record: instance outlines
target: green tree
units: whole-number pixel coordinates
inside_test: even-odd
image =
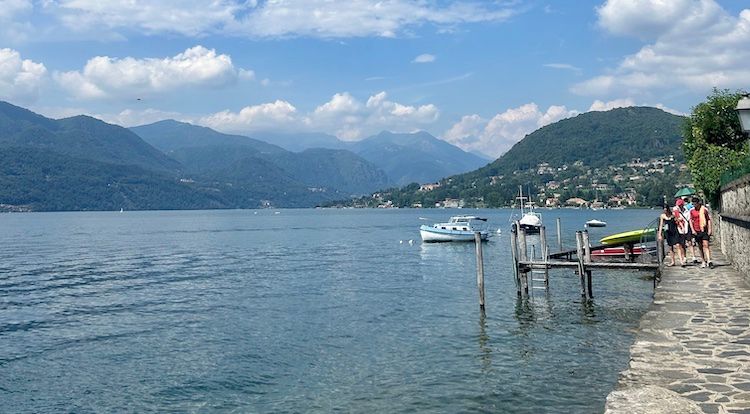
[[[747,140],[741,128],[735,109],[744,92],[714,89],[712,94],[703,102],[694,107],[690,116],[686,120],[683,128],[684,136],[683,148],[696,186],[713,204],[717,203],[720,190],[720,177],[725,171],[738,166],[748,153]]]

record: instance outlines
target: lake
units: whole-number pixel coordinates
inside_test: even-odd
[[[518,300],[510,262],[509,229],[510,210],[309,210],[276,210],[96,212],[0,214],[0,398],[4,412],[50,413],[55,412],[469,412],[600,413],[621,369],[626,369],[634,331],[654,292],[645,272],[594,271],[594,302],[581,303],[579,283],[572,270],[552,270],[549,294],[537,290],[530,300]],[[481,214],[503,232],[484,245],[486,297],[486,317],[479,312],[474,244],[421,244],[418,225],[442,221],[455,214]],[[555,218],[561,217],[566,247],[574,247],[574,231],[590,218],[606,219],[609,227],[590,230],[592,241],[611,233],[642,227],[658,216],[659,210],[541,210],[552,250],[556,249]]]

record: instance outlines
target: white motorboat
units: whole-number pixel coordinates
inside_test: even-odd
[[[584,224],[589,227],[604,227],[608,224],[604,221],[593,219],[591,220],[589,220]]]
[[[524,211],[525,200],[529,197],[524,197],[522,191],[522,186],[519,185],[519,195],[518,199],[520,204],[521,218],[519,221],[519,226],[524,229],[527,234],[539,233],[540,229],[543,225],[541,215],[533,210],[533,204],[528,204],[529,211]]]
[[[474,216],[463,215],[451,217],[448,223],[438,223],[431,226],[427,225],[420,226],[420,233],[421,237],[424,242],[447,242],[464,241],[469,242],[475,240],[475,232],[480,232],[480,236],[483,241],[489,237],[489,233],[487,225],[487,219]]]

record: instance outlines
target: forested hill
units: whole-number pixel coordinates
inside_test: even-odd
[[[432,206],[448,198],[464,200],[466,206],[479,206],[496,207],[510,204],[518,192],[519,184],[529,189],[537,203],[543,205],[551,197],[563,202],[572,197],[605,200],[611,196],[633,200],[642,205],[654,205],[665,194],[673,194],[674,186],[691,181],[689,175],[681,165],[684,161],[681,133],[683,118],[652,107],[628,107],[602,112],[588,112],[544,127],[528,135],[497,160],[477,170],[441,179],[437,188],[421,191],[416,183],[399,189],[386,190],[373,199],[360,199],[354,204],[371,205],[389,200],[396,206],[424,205]],[[637,159],[642,161],[635,167],[628,167]]]
[[[536,167],[540,163],[545,162],[551,165],[571,164],[579,160],[589,167],[597,168],[624,163],[636,158],[650,158],[674,155],[678,161],[684,160],[681,144],[682,140],[680,128],[683,122],[683,118],[653,107],[629,107],[615,109],[604,112],[589,112],[545,126],[528,135],[497,160],[476,172],[476,174],[497,175]]]
[[[72,157],[119,165],[134,165],[145,169],[166,172],[175,172],[179,167],[179,163],[152,147],[131,131],[120,126],[109,124],[97,119],[82,115],[58,120],[49,119],[23,108],[0,101],[0,148],[20,147],[51,151]]]

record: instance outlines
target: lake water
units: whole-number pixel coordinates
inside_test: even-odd
[[[2,214],[0,218],[0,393],[3,412],[55,413],[60,412],[509,412],[601,412],[620,371],[626,367],[634,329],[652,299],[652,282],[637,272],[594,272],[594,302],[581,303],[577,278],[571,270],[551,271],[549,295],[537,290],[532,300],[517,300],[509,253],[509,210],[279,210],[192,211]],[[504,232],[484,245],[486,284],[486,318],[479,314],[474,244],[421,244],[418,224],[442,221],[457,213],[483,214]],[[607,229],[591,229],[592,241],[610,233],[641,227],[659,214],[654,210],[614,211],[542,210],[555,249],[554,219],[561,216],[567,247],[574,246],[574,230],[593,217],[609,221]]]

